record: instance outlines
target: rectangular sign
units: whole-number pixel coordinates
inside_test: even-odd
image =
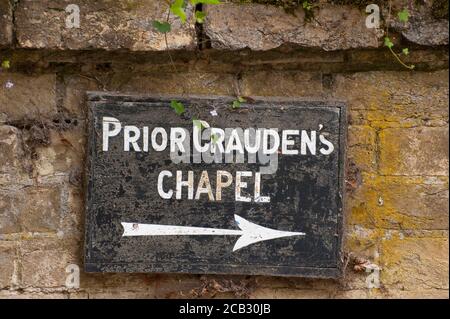
[[[233,103],[234,99],[223,97],[155,97],[118,95],[93,92],[88,94],[89,108],[89,148],[87,166],[87,196],[85,268],[89,272],[163,272],[245,274],[323,277],[338,277],[341,272],[341,252],[343,205],[343,177],[346,123],[345,106],[339,102],[311,101],[292,101],[280,99],[259,99]]]

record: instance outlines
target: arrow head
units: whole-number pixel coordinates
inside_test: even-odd
[[[258,242],[268,240],[285,237],[296,236],[305,236],[306,234],[302,232],[293,232],[281,231],[272,229],[257,225],[246,220],[238,215],[234,215],[236,222],[238,226],[243,232],[241,236],[237,241],[233,249],[233,252],[239,249]]]

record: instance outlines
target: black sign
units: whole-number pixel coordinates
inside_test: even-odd
[[[102,93],[89,93],[89,141],[85,270],[91,272],[163,272],[253,274],[322,277],[336,277],[340,275],[343,207],[343,176],[345,141],[345,108],[342,103],[318,101],[257,100],[216,97],[197,97],[181,98],[114,95]]]

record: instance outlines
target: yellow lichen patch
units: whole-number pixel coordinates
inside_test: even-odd
[[[448,238],[428,238],[406,237],[401,233],[393,233],[383,241],[381,249],[381,281],[384,286],[390,288],[410,290],[417,289],[449,289],[449,270]]]
[[[376,133],[374,129],[369,126],[365,125],[351,125],[348,130],[348,146],[347,157],[350,162],[356,164],[359,170],[366,172],[375,172],[376,166]]]
[[[449,140],[448,127],[417,127],[419,128],[401,129],[388,129],[382,130],[379,134],[379,145],[380,151],[379,172],[383,175],[390,175],[443,176],[448,176],[448,164]]]
[[[359,189],[349,195],[348,202],[348,208],[350,213],[348,217],[348,224],[371,228],[378,227],[388,229],[442,229],[448,226],[448,178],[444,177],[440,178],[408,177],[401,176],[397,177],[387,177],[363,174],[363,182]]]

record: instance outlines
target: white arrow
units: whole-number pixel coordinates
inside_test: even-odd
[[[285,237],[296,236],[304,236],[306,233],[298,232],[289,232],[276,230],[260,226],[250,222],[243,218],[237,215],[234,215],[236,223],[241,230],[235,230],[182,226],[131,223],[123,222],[121,223],[124,229],[123,237],[130,236],[165,236],[188,235],[228,235],[241,236],[235,244],[233,251],[237,250],[257,242]]]

